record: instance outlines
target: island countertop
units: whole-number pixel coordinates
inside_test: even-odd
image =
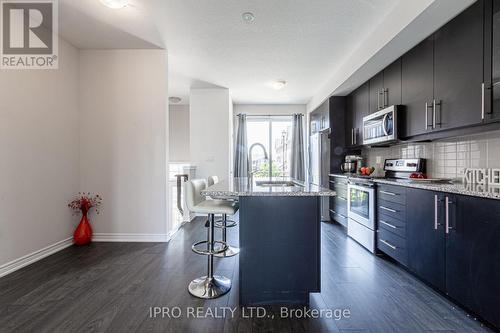
[[[202,191],[202,195],[213,197],[231,197],[254,196],[335,196],[336,192],[329,189],[305,182],[298,181],[288,177],[260,178],[251,179],[246,177],[234,178],[222,180],[218,183],[213,185]],[[276,183],[271,186],[264,183],[274,182],[293,183],[293,186],[276,184]]]

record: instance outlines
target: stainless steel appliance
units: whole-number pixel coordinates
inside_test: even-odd
[[[309,171],[311,183],[325,188],[329,188],[330,158],[330,147],[329,128],[318,132],[310,136],[310,167]],[[330,221],[329,206],[329,197],[321,197],[321,219],[324,221]]]
[[[371,252],[375,253],[375,236],[376,231],[375,222],[375,191],[373,181],[369,178],[350,178],[348,185],[348,227],[347,234]]]
[[[369,115],[363,118],[363,145],[370,145],[386,143],[398,140],[398,126],[397,126],[399,106],[394,105]]]
[[[384,169],[386,173],[385,178],[396,179],[406,179],[410,178],[411,174],[417,172],[425,173],[426,169],[426,159],[416,158],[414,159],[387,159],[384,165]]]
[[[345,162],[343,162],[340,166],[341,171],[344,173],[356,173],[363,159],[361,156],[357,155],[347,155],[345,158]]]
[[[359,243],[371,252],[375,254],[376,246],[375,242],[376,238],[375,205],[376,200],[375,195],[375,185],[374,181],[375,177],[365,176],[355,176],[349,178],[347,200],[348,198],[348,235]],[[425,159],[387,159],[384,164],[385,178],[396,179],[409,179],[412,173],[417,172],[425,173],[426,167]]]

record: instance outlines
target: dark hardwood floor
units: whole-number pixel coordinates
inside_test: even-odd
[[[199,307],[203,312],[221,310],[225,307],[236,308],[238,304],[238,274],[237,257],[216,260],[216,272],[233,279],[233,287],[230,293],[218,299],[206,301],[191,297],[186,289],[190,280],[206,273],[206,258],[192,253],[190,249],[192,242],[205,238],[205,230],[201,218],[183,227],[168,244],[148,243],[97,243],[84,247],[71,247],[0,279],[0,332],[302,332],[427,332],[431,331],[460,332],[489,332],[486,328],[441,296],[390,261],[371,255],[352,240],[346,237],[345,231],[338,225],[322,223],[322,293],[311,295],[311,308],[348,310],[351,314],[339,320],[332,318],[313,319],[281,318],[279,307],[266,309],[266,318],[245,318],[239,308],[233,318],[228,310],[225,318],[188,318],[188,308]],[[182,313],[180,318],[151,318],[150,307],[165,307],[175,312],[177,306]],[[229,230],[231,243],[236,243],[237,229]]]

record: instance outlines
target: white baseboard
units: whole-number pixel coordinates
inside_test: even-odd
[[[36,251],[7,263],[0,266],[0,277],[4,276],[42,259],[48,256],[66,248],[73,244],[73,236]],[[162,234],[130,234],[108,233],[94,233],[92,241],[98,242],[168,242],[171,238],[172,235]]]
[[[167,242],[170,240],[170,236],[167,234],[142,234],[120,233],[94,233],[93,236],[92,241],[97,242]]]
[[[73,239],[74,238],[70,237],[41,249],[7,263],[0,266],[0,277],[4,276],[22,268],[46,257],[70,246],[73,244]]]

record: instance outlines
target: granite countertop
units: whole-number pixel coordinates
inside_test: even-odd
[[[418,182],[406,180],[402,180],[379,178],[374,178],[372,182],[383,184],[394,185],[427,190],[441,192],[485,198],[500,200],[500,186],[490,186],[482,184],[472,184],[440,182],[441,183]],[[350,178],[359,178],[358,175],[352,174],[329,174],[333,177]]]
[[[206,190],[202,191],[202,195],[213,197],[229,197],[252,196],[334,196],[336,195],[335,191],[308,183],[298,181],[287,177],[265,178],[254,178],[250,184],[250,178],[245,177],[243,178],[235,178],[222,181],[207,188]],[[292,182],[296,185],[292,186],[277,185],[271,186],[265,186],[260,182],[270,182],[268,181]]]

